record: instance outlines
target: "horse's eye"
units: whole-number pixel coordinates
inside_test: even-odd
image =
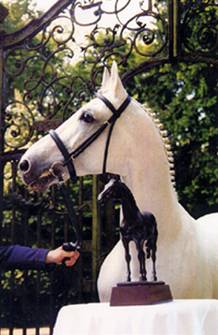
[[[81,115],[80,119],[86,122],[87,123],[91,123],[95,121],[94,117],[93,116],[90,112],[86,111]]]

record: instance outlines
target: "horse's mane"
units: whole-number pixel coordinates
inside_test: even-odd
[[[172,185],[175,187],[176,183],[175,182],[175,176],[174,159],[170,141],[167,130],[165,129],[163,124],[160,121],[156,113],[155,113],[146,103],[141,105],[145,112],[150,116],[159,132],[164,146],[165,152],[167,156],[169,167]]]

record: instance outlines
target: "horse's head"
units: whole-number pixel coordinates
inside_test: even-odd
[[[133,216],[132,215],[133,212],[134,214],[139,211],[134,197],[132,193],[126,184],[122,182],[118,179],[116,178],[112,178],[105,186],[101,193],[98,196],[98,201],[100,205],[104,205],[109,199],[114,199],[118,202],[120,203],[128,210],[129,216]]]
[[[116,200],[119,192],[119,186],[121,183],[120,181],[114,178],[112,178],[105,186],[101,193],[98,196],[98,200],[99,204],[104,205],[109,199],[116,198]]]
[[[54,137],[54,133],[48,134],[31,146],[22,157],[19,164],[19,169],[24,182],[33,189],[43,191],[53,184],[69,178],[69,167],[68,163],[73,159],[73,165],[70,169],[75,169],[76,175],[80,176],[90,174],[97,174],[102,172],[104,162],[106,165],[107,172],[123,175],[128,158],[124,149],[126,145],[126,133],[129,131],[124,120],[128,118],[126,110],[129,109],[129,103],[126,92],[123,86],[119,76],[116,63],[113,63],[110,74],[106,67],[104,70],[102,82],[99,92],[100,97],[98,96],[83,106],[74,114],[60,126],[56,129],[55,134],[60,140],[62,144],[57,142]],[[105,150],[107,146],[107,142],[110,132],[111,126],[114,122],[113,111],[110,105],[100,98],[103,97],[111,103],[115,111],[126,101],[122,115],[116,122],[110,142],[110,149],[108,144],[109,151],[105,161]],[[63,144],[65,148],[65,159],[63,151],[60,147]],[[117,164],[120,159],[123,164]]]

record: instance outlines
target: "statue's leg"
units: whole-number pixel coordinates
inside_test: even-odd
[[[123,236],[122,239],[122,240],[125,251],[125,258],[127,265],[127,281],[130,282],[131,280],[130,262],[131,258],[129,250],[129,240],[124,238]]]
[[[158,232],[157,227],[157,223],[154,217],[153,230],[152,247],[152,253],[153,269],[153,275],[154,281],[157,281],[156,266],[156,256],[157,246]]]
[[[146,275],[145,257],[145,253],[143,249],[144,244],[144,240],[138,241],[139,240],[135,241],[138,253],[138,257],[140,269],[140,280],[145,281],[147,280]]]
[[[148,260],[151,256],[151,251],[150,242],[148,239],[146,242],[146,257]]]
[[[154,240],[152,244],[152,254],[153,270],[153,280],[156,281],[157,281],[156,268],[156,241]]]

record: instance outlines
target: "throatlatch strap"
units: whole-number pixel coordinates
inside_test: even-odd
[[[109,128],[108,136],[106,141],[104,155],[102,172],[103,174],[107,173],[106,168],[107,164],[107,160],[110,142],[113,129],[116,121],[120,116],[125,109],[126,109],[129,104],[131,100],[131,98],[132,97],[128,96],[127,97],[118,109],[115,109],[115,108],[109,100],[105,97],[98,93],[97,92],[96,97],[103,101],[113,114],[111,117],[108,121],[108,123],[111,123],[110,130]]]
[[[106,168],[107,164],[107,160],[109,148],[110,141],[114,125],[115,125],[115,120],[111,125],[109,130],[108,135],[105,146],[104,156],[103,163],[102,173],[105,174],[107,173]]]

